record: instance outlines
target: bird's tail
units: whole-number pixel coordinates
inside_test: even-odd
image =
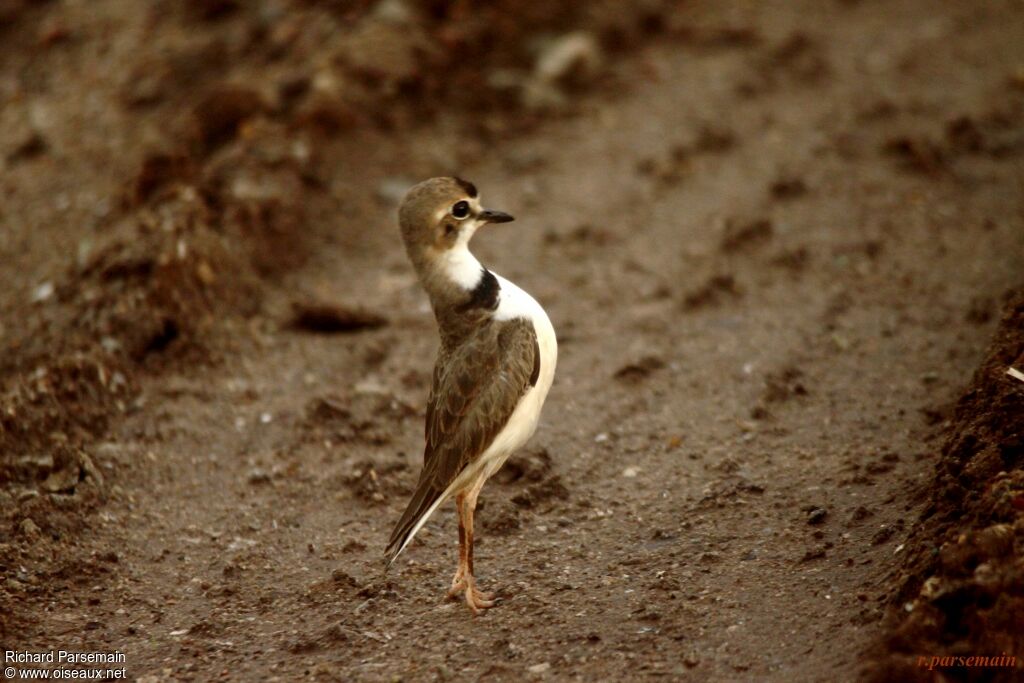
[[[430,480],[420,482],[407,507],[392,532],[385,554],[389,568],[436,509],[447,498],[446,491],[438,489]]]

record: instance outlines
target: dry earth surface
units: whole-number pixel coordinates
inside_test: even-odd
[[[1024,234],[1024,11],[1018,2],[837,1],[595,3],[582,10],[527,2],[154,2],[0,1],[0,644],[6,649],[122,650],[136,680],[721,680],[828,681],[857,679],[872,661],[905,663],[949,641],[882,638],[924,577],[934,538],[914,533],[922,516],[954,521],[964,493],[941,497],[935,471],[957,415],[952,408],[981,360],[1020,275]],[[412,181],[450,172],[475,181],[486,203],[519,219],[477,234],[476,255],[542,301],[560,335],[559,371],[537,436],[483,491],[476,565],[484,588],[500,590],[503,602],[480,618],[443,597],[456,561],[454,507],[441,510],[386,576],[381,551],[419,472],[424,404],[437,340],[430,310],[400,247],[394,208]]]

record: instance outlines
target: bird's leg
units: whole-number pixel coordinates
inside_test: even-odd
[[[491,608],[495,603],[493,596],[476,590],[473,563],[474,514],[477,498],[485,480],[482,476],[481,478],[466,495],[463,503],[465,530],[466,560],[463,579],[465,586],[465,596],[467,604],[474,613],[478,613],[482,609]]]
[[[459,557],[458,567],[452,581],[451,587],[448,593],[448,598],[455,598],[466,589],[465,575],[472,573],[469,567],[469,554],[467,550],[465,518],[465,508],[466,496],[462,492],[456,495],[456,503],[458,515]]]

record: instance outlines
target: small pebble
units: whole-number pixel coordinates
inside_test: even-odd
[[[826,509],[822,508],[814,508],[808,512],[807,523],[813,525],[821,524],[826,518],[828,513]]]
[[[55,287],[53,283],[48,281],[40,284],[33,290],[32,299],[32,303],[39,303],[48,300],[54,295]]]
[[[269,482],[271,478],[269,473],[261,468],[253,468],[248,475],[248,482],[253,485],[264,484]]]

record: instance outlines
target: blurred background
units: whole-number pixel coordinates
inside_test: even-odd
[[[1024,236],[1024,9],[1018,1],[971,3],[915,0],[554,2],[389,0],[0,0],[0,638],[8,649],[121,650],[138,680],[433,680],[437,679],[934,680],[918,656],[1024,654],[1021,600],[1024,487],[1019,421],[1024,385],[1004,374],[1024,353],[1020,268]],[[432,316],[400,245],[394,211],[408,186],[441,173],[476,182],[486,204],[518,218],[478,234],[473,249],[485,264],[529,290],[547,309],[561,339],[559,370],[539,433],[483,496],[478,566],[485,587],[504,590],[505,603],[481,620],[440,599],[454,561],[452,510],[439,513],[389,576],[381,575],[383,543],[418,475],[425,398],[437,343]],[[950,680],[1013,680],[1014,669],[943,669]]]

